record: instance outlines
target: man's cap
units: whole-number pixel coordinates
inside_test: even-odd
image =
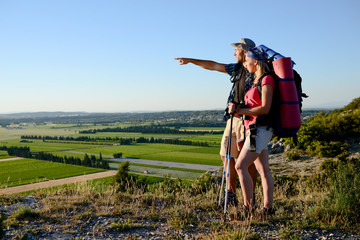
[[[232,43],[231,46],[235,47],[239,47],[247,51],[252,48],[256,46],[254,42],[250,39],[246,38],[241,38],[239,42],[235,43]]]
[[[249,49],[247,53],[247,57],[249,57],[255,60],[266,62],[267,62],[267,55],[261,47],[256,47]]]

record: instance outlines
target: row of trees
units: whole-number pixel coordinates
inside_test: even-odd
[[[84,130],[79,132],[79,133],[84,134],[93,134],[99,132],[133,132],[147,134],[189,134],[194,135],[215,134],[222,134],[222,132],[216,131],[199,131],[181,130],[177,128],[172,128],[160,126],[148,125],[150,126],[131,126],[122,128],[120,127],[112,128],[96,129]]]
[[[0,146],[0,150],[3,150],[8,152],[8,155],[13,156],[28,158],[32,158],[33,155],[32,154],[29,147],[13,147],[2,146],[1,148]]]
[[[205,121],[199,121],[197,122],[176,122],[163,124],[162,126],[167,127],[173,127],[179,129],[179,128],[190,127],[210,127],[208,128],[218,127],[225,128],[226,124],[226,122],[224,121],[215,121],[211,122]]]
[[[136,139],[136,143],[161,143],[168,144],[183,145],[202,146],[209,146],[207,142],[197,142],[186,140],[172,139],[168,139],[158,138],[154,139],[153,137],[151,138],[150,138],[141,137]]]
[[[7,151],[10,156],[14,156],[27,158],[31,158],[35,159],[61,163],[68,164],[77,165],[96,168],[109,169],[109,165],[107,161],[103,160],[101,153],[100,152],[100,156],[97,160],[96,156],[92,155],[89,157],[86,153],[83,160],[77,157],[70,157],[64,156],[64,157],[51,154],[52,153],[39,152],[33,153],[31,152],[29,147],[18,147],[10,146],[12,147],[2,146],[0,150],[4,150]]]
[[[47,141],[84,141],[88,142],[105,141],[118,142],[122,145],[128,145],[138,143],[156,143],[171,144],[180,145],[203,146],[209,146],[208,142],[198,142],[187,140],[172,139],[160,138],[153,138],[155,137],[147,138],[143,137],[135,138],[126,138],[112,137],[114,138],[108,137],[104,138],[83,136],[78,137],[64,136],[47,136],[29,135],[20,136],[22,140],[31,139]]]
[[[48,140],[67,141],[84,141],[88,142],[101,141],[118,141],[121,139],[117,137],[111,138],[113,137],[103,137],[105,138],[99,137],[95,137],[81,136],[77,137],[67,136],[50,136],[32,135],[25,135],[21,136],[21,139],[28,139],[41,140],[45,141]]]

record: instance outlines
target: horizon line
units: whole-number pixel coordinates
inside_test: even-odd
[[[33,111],[13,112],[6,112],[0,113],[0,115],[22,114],[29,114],[50,113],[66,113],[71,114],[69,113],[84,114],[109,114],[130,113],[151,113],[172,112],[186,112],[207,111],[222,111],[225,109],[200,109],[196,110],[148,110],[128,111],[103,111],[105,112],[98,111],[92,111],[94,112],[88,111],[63,111],[59,110],[49,111]],[[306,110],[332,110],[341,108],[343,107],[304,107],[301,109]]]

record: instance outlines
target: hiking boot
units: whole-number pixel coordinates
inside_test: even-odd
[[[227,207],[232,206],[237,207],[238,205],[238,201],[236,195],[236,193],[229,191],[228,194],[227,203]],[[223,197],[220,202],[220,207],[223,208],[224,208],[225,201],[225,197]]]
[[[243,205],[240,211],[237,212],[237,218],[240,220],[249,220],[254,214],[254,208],[252,207],[250,207]]]
[[[275,210],[272,208],[267,208],[263,207],[260,211],[260,218],[263,220],[267,220],[268,218],[269,217],[275,214]]]
[[[228,204],[232,206],[236,207],[238,206],[238,202],[237,198],[236,193],[229,191],[228,194]]]

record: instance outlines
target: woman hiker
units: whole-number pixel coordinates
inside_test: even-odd
[[[274,213],[273,208],[273,191],[274,187],[273,180],[269,167],[269,163],[267,146],[273,135],[273,130],[270,126],[270,122],[267,116],[270,110],[273,97],[275,83],[273,77],[267,74],[270,70],[267,64],[267,59],[265,54],[261,48],[256,47],[249,50],[247,53],[244,66],[250,73],[254,73],[253,83],[252,86],[245,96],[245,100],[246,108],[240,108],[231,105],[229,108],[237,114],[246,115],[245,119],[246,139],[242,150],[236,162],[235,168],[238,174],[244,199],[243,207],[247,218],[254,212],[253,195],[254,191],[253,186],[253,180],[247,169],[253,162],[261,177],[264,199],[264,205],[261,211],[262,216],[266,216]]]

